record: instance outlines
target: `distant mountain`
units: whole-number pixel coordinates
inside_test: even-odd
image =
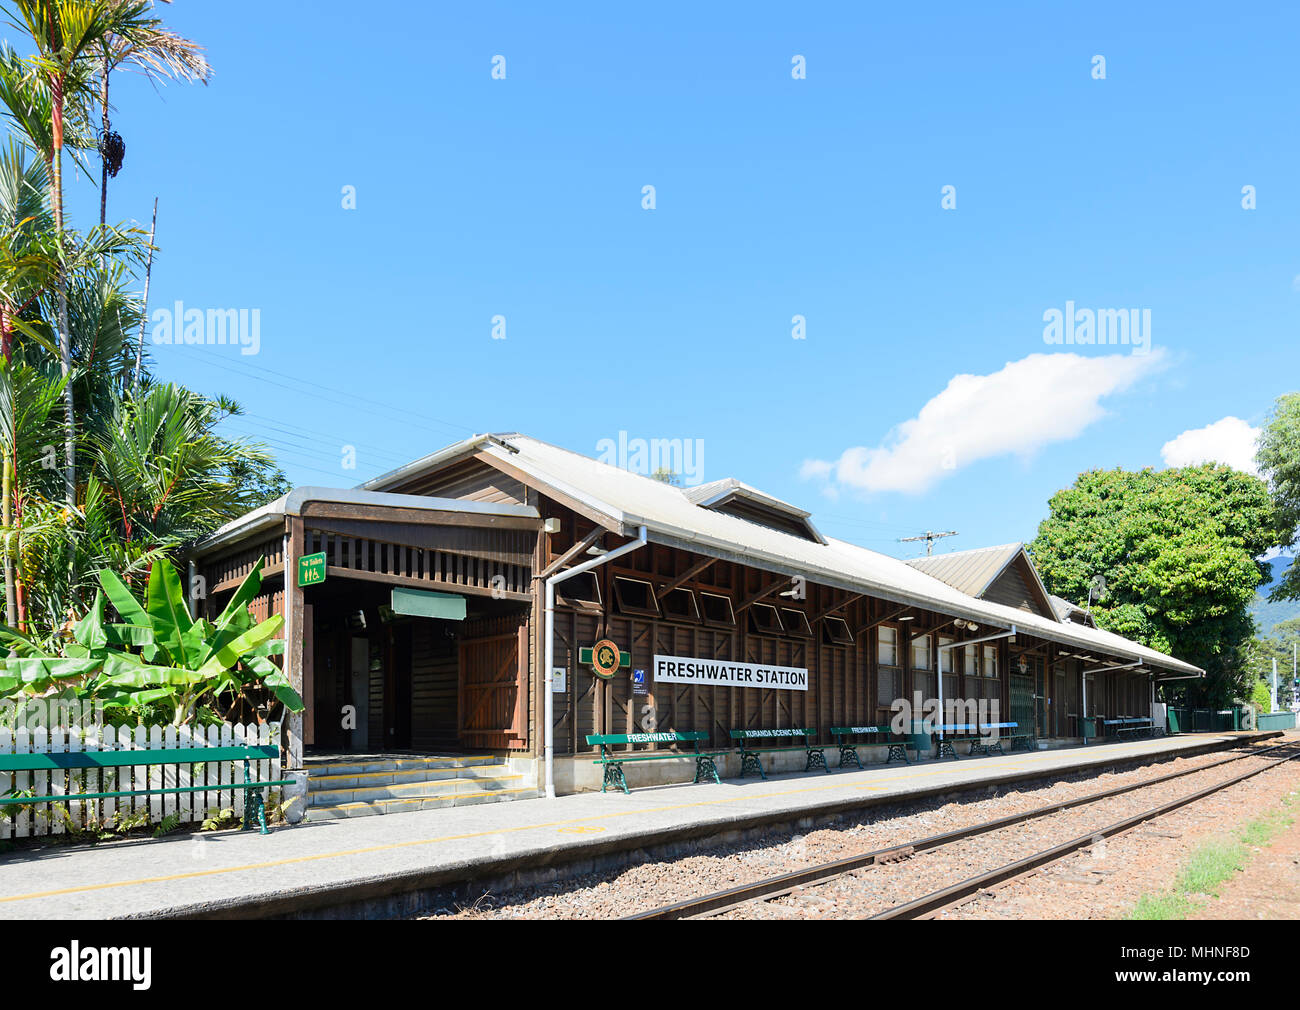
[[[1249,609],[1259,626],[1259,633],[1264,636],[1268,636],[1275,624],[1300,616],[1300,600],[1291,600],[1271,603],[1267,598],[1272,587],[1296,559],[1288,557],[1279,557],[1265,564],[1270,570],[1270,581],[1258,588],[1253,602]]]

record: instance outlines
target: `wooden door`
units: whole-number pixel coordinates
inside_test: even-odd
[[[411,688],[412,630],[409,621],[389,626],[388,646],[384,674],[384,717],[385,749],[403,750],[411,747],[411,720],[412,692]]]
[[[458,733],[463,746],[497,749],[520,749],[527,745],[528,633],[526,621],[511,630],[500,633],[462,639],[459,643],[459,684]]]

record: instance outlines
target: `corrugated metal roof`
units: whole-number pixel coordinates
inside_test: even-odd
[[[190,553],[198,556],[224,544],[238,541],[255,532],[279,526],[286,515],[298,515],[304,503],[321,502],[470,513],[535,519],[541,517],[534,506],[500,503],[489,503],[425,496],[386,493],[360,489],[337,489],[318,487],[303,487],[294,489],[285,495],[224,525],[195,544]]]
[[[986,548],[952,552],[907,560],[909,565],[945,582],[962,592],[979,598],[994,580],[1023,549],[1021,542]]]
[[[651,540],[789,574],[801,574],[815,581],[1004,628],[1014,625],[1038,637],[1189,673],[1201,673],[1201,669],[1109,632],[1070,623],[979,599],[901,560],[834,539],[819,543],[695,505],[682,489],[526,436],[513,434],[492,439],[476,435],[362,486],[375,490],[473,453],[495,457],[608,519],[610,525],[628,536],[644,525]]]

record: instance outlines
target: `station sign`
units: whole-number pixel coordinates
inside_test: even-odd
[[[655,655],[652,678],[656,682],[734,687],[769,688],[808,691],[809,669],[671,656]]]

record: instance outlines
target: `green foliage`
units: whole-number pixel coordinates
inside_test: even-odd
[[[170,833],[178,827],[180,823],[180,819],[178,815],[173,812],[164,816],[153,832],[153,837],[158,838]]]
[[[1271,712],[1271,691],[1269,685],[1263,681],[1256,681],[1252,687],[1248,700],[1255,708],[1257,712],[1266,714]]]
[[[108,132],[107,75],[121,67],[151,78],[206,82],[211,71],[198,45],[165,27],[152,0],[6,0],[6,22],[19,45],[0,44],[0,115],[10,135],[0,150],[0,464],[3,474],[5,621],[27,633],[16,657],[25,660],[23,690],[63,681],[82,690],[92,676],[102,681],[109,673],[87,669],[102,651],[120,678],[139,658],[140,642],[74,643],[72,629],[94,608],[102,571],[114,572],[125,585],[138,587],[188,543],[285,491],[284,477],[264,448],[218,434],[221,421],[240,410],[236,403],[153,381],[142,336],[147,307],[136,289],[150,247],[142,230],[104,222],[79,233],[65,220],[63,153],[91,175],[81,155],[97,149],[99,132]],[[151,703],[137,690],[132,710],[139,718],[176,720],[174,681]],[[265,655],[253,651],[225,678],[228,685],[257,666],[261,682],[273,679]],[[216,719],[211,692],[195,707],[181,719]],[[0,671],[0,693],[11,689],[14,671]]]
[[[1247,650],[1254,630],[1247,608],[1266,573],[1255,559],[1277,543],[1278,518],[1264,482],[1222,465],[1208,465],[1160,471],[1088,471],[1049,501],[1050,512],[1029,549],[1049,591],[1071,601],[1085,601],[1094,575],[1106,577],[1106,595],[1091,608],[1099,626],[1207,669],[1207,682],[1189,687],[1195,702],[1224,705],[1244,693]]]
[[[1300,393],[1288,393],[1278,398],[1262,429],[1257,448],[1256,461],[1269,484],[1282,533],[1278,541],[1279,546],[1295,546],[1300,528]],[[1300,566],[1293,564],[1273,588],[1269,598],[1274,601],[1300,599]]]
[[[208,815],[201,824],[201,831],[213,831],[222,830],[236,826],[239,821],[232,807],[220,809],[212,808],[208,810]]]
[[[140,722],[166,721],[176,726],[195,722],[220,701],[248,700],[256,709],[266,697],[292,711],[303,711],[303,701],[269,657],[283,653],[284,642],[275,638],[284,621],[277,615],[255,625],[247,606],[261,586],[261,562],[253,568],[216,621],[190,617],[179,577],[170,562],[158,560],[151,569],[143,600],[138,600],[118,576],[106,569],[98,573],[101,587],[89,612],[73,626],[58,655],[10,628],[0,625],[0,641],[11,653],[0,661],[0,697],[47,696],[70,690],[75,698],[101,702],[110,717]],[[107,604],[111,604],[123,622],[107,621]],[[260,705],[269,717],[269,700]]]
[[[1278,675],[1278,693],[1279,705],[1283,708],[1289,707],[1294,695],[1294,678],[1295,660],[1300,644],[1300,618],[1294,618],[1276,624],[1268,635],[1254,639],[1249,650],[1249,668],[1267,683],[1272,674],[1274,661],[1276,660]]]

